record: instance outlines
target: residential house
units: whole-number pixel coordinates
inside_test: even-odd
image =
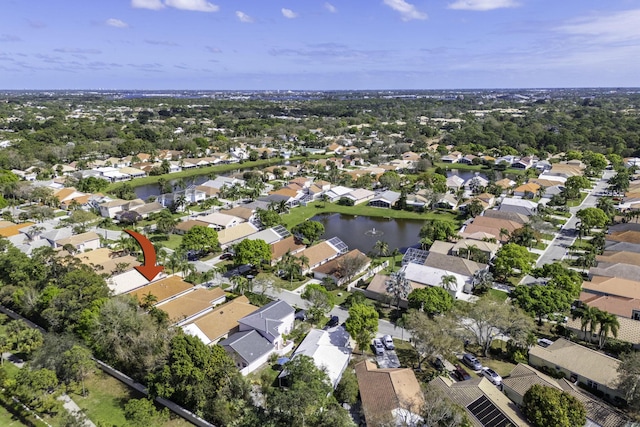
[[[179,276],[175,275],[171,275],[143,286],[127,292],[128,294],[137,299],[140,304],[144,304],[148,299],[153,301],[153,306],[176,298],[185,293],[190,292],[195,289],[193,285],[185,281]],[[91,254],[96,251],[93,251],[88,253]]]
[[[292,255],[296,254],[304,250],[306,246],[297,241],[293,236],[289,236],[277,242],[270,244],[271,253],[272,255],[271,259],[272,265],[276,263],[284,256],[288,253]]]
[[[458,152],[457,150],[446,155],[441,156],[441,162],[446,163],[457,163],[462,157],[462,153]]]
[[[473,234],[479,232],[485,233],[492,236],[499,241],[506,242],[513,231],[523,227],[523,224],[513,221],[485,216],[480,216],[473,219],[471,223],[463,227],[463,228],[459,234],[464,237],[468,237]]]
[[[128,200],[116,199],[114,200],[106,201],[100,204],[99,203],[99,208],[101,216],[104,217],[115,218],[117,213],[130,210],[135,207],[144,205],[146,203],[140,199]]]
[[[459,163],[463,164],[470,165],[474,164],[474,160],[477,159],[479,159],[475,161],[480,161],[482,160],[478,157],[472,154],[467,154],[459,159],[458,162]]]
[[[446,187],[451,190],[456,191],[457,191],[464,185],[465,181],[464,179],[457,175],[452,175],[446,178]]]
[[[220,287],[210,288],[195,288],[191,291],[182,294],[177,297],[161,303],[156,304],[156,308],[166,312],[171,323],[181,326],[198,317],[203,315],[212,310],[214,306],[224,303],[226,300],[226,293]]]
[[[541,186],[537,184],[532,182],[527,183],[516,187],[513,191],[514,196],[526,198],[533,198],[537,196],[539,189],[540,191]]]
[[[286,302],[281,300],[276,300],[264,306],[252,313],[238,320],[240,333],[250,330],[255,330],[264,338],[271,343],[274,349],[279,350],[283,349],[287,344],[284,339],[283,335],[288,334],[293,330],[295,309]]]
[[[340,186],[333,186],[330,190],[326,191],[325,195],[326,195],[328,201],[332,202],[336,202],[342,198],[348,196],[346,195],[354,191],[354,189],[346,187]]]
[[[110,275],[131,269],[141,264],[133,255],[123,255],[108,248],[98,248],[98,249],[76,254],[75,258],[79,259],[83,264],[90,266],[99,274],[105,274]]]
[[[150,214],[161,212],[164,208],[162,205],[156,201],[148,203],[131,208],[130,211],[136,212],[143,218],[148,218]]]
[[[396,368],[378,369],[374,363],[368,360],[358,363],[355,368],[360,393],[362,408],[367,425],[419,425],[423,422],[419,414],[423,403],[423,399],[421,387],[412,369],[408,368]]]
[[[207,215],[198,217],[198,221],[206,222],[212,228],[218,230],[222,230],[234,227],[239,225],[245,222],[243,219],[232,215],[228,215],[223,213],[216,212]]]
[[[611,263],[603,262],[598,262],[596,266],[589,269],[589,277],[597,276],[614,277],[632,280],[640,277],[640,265],[618,262]]]
[[[224,229],[218,231],[218,239],[219,243],[223,249],[236,243],[258,232],[258,228],[254,225],[248,222],[244,222],[236,226]]]
[[[355,189],[349,193],[344,196],[348,199],[352,200],[355,205],[361,204],[369,201],[373,199],[376,194],[372,191],[364,189]]]
[[[221,211],[221,212],[227,215],[231,215],[242,219],[248,222],[254,222],[256,218],[255,210],[241,206]]]
[[[100,248],[100,238],[98,234],[94,232],[88,232],[80,234],[74,235],[67,238],[60,239],[55,242],[54,248],[62,248],[67,245],[71,245],[75,250],[77,252],[84,252],[88,250],[94,250]]]
[[[443,277],[453,277],[456,282],[448,284],[447,291],[456,299],[461,299],[468,300],[468,294],[472,291],[471,276],[461,274],[442,269],[437,267],[433,267],[412,263],[408,263],[402,267],[401,271],[414,289],[428,286],[443,287]]]
[[[620,364],[619,360],[565,339],[560,338],[547,347],[537,345],[529,349],[529,364],[535,367],[540,367],[562,374],[573,383],[578,382],[595,392],[600,392],[607,399],[611,401],[624,398],[623,394],[618,388],[618,368]]]
[[[531,201],[522,199],[508,198],[504,198],[500,204],[498,210],[518,213],[530,216],[537,214],[537,209],[538,203]]]
[[[259,307],[252,305],[249,301],[246,296],[242,295],[215,307],[209,312],[193,321],[182,326],[185,333],[198,337],[205,345],[213,345],[239,331],[239,320],[256,311]]]
[[[600,400],[596,399],[593,395],[585,392],[570,382],[565,379],[556,379],[549,376],[528,365],[519,363],[506,378],[503,378],[503,393],[519,407],[522,407],[524,395],[534,385],[539,385],[552,388],[566,392],[575,398],[583,404],[586,412],[587,422],[586,426],[619,427],[628,425],[629,421],[627,417],[621,412],[614,409]]]
[[[385,208],[393,208],[401,196],[401,193],[389,190],[379,194],[370,200],[368,204],[371,206]]]
[[[481,240],[467,239],[461,239],[452,244],[451,254],[459,257],[471,259],[479,258],[483,260],[482,262],[486,264],[495,256],[500,247],[500,244]],[[429,252],[434,252],[432,246]]]
[[[512,188],[516,185],[516,182],[510,179],[506,178],[500,180],[495,182],[496,185],[506,191],[511,189]]]
[[[528,157],[523,157],[517,160],[511,164],[511,167],[517,169],[525,170],[530,168],[533,166],[534,162],[533,158],[526,156]]]
[[[233,359],[237,367],[243,375],[247,375],[266,363],[271,355],[275,352],[273,345],[255,330],[249,329],[244,331],[234,333],[226,339],[218,342]]]
[[[291,235],[284,227],[280,226],[270,228],[266,229],[247,236],[247,239],[254,240],[262,240],[270,245],[277,242],[282,240]]]
[[[327,375],[331,386],[335,389],[340,381],[343,373],[348,366],[352,351],[350,344],[350,336],[342,325],[327,330],[311,329],[306,336],[293,353],[292,358],[302,355],[312,358],[315,366],[324,371]],[[280,374],[279,379],[285,378],[287,374],[286,370]]]
[[[435,204],[434,202],[433,208],[455,209],[458,205],[458,201],[457,197],[453,194],[449,193],[442,195]]]
[[[490,210],[486,210],[482,216],[489,218],[501,219],[515,222],[521,224],[529,224],[530,220],[529,216],[519,213],[506,211],[502,211],[495,209]]]
[[[477,192],[482,189],[486,188],[489,184],[490,181],[476,173],[473,177],[469,179],[464,182],[464,189],[468,191],[475,191]]]
[[[313,270],[315,279],[320,280],[327,278],[332,279],[335,284],[342,285],[351,280],[367,269],[371,265],[371,260],[364,254],[357,249],[354,249],[349,252],[334,259],[318,267]],[[362,265],[357,269],[349,271],[349,260],[354,258],[362,260]]]
[[[339,256],[342,252],[340,248],[335,245],[332,241],[336,239],[341,242],[339,239],[335,238],[328,241],[324,241],[295,254],[294,256],[298,258],[302,257],[306,257],[308,265],[304,267],[302,273],[305,274],[313,270],[317,267],[330,261]]]
[[[430,382],[431,386],[441,390],[451,401],[464,409],[473,427],[506,427],[510,426],[529,427],[530,425],[522,413],[498,388],[485,378],[476,378],[471,380],[456,382],[447,377],[439,376]]]

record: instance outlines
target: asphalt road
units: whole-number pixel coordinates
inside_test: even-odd
[[[537,261],[536,266],[539,267],[545,264],[551,263],[562,260],[567,254],[567,248],[573,244],[577,237],[577,224],[579,221],[575,214],[580,210],[589,207],[595,207],[600,194],[607,188],[607,180],[612,177],[615,173],[614,171],[605,171],[602,177],[579,206],[570,208],[571,216],[563,227],[559,231],[554,239],[548,246],[543,254],[541,254]],[[520,283],[525,284],[536,283],[536,278],[526,275]]]

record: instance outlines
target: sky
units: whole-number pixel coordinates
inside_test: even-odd
[[[102,89],[287,90],[444,89],[570,87],[640,87],[640,0],[217,0],[0,0],[0,89]]]

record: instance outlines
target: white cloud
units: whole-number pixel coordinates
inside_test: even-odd
[[[332,13],[336,13],[337,11],[336,7],[330,3],[329,2],[325,2],[324,4],[324,8],[330,12]]]
[[[125,28],[129,26],[127,23],[119,19],[112,18],[105,20],[106,25],[118,28]]]
[[[220,53],[223,51],[219,48],[214,46],[207,46],[205,47],[209,52],[214,53]]]
[[[162,2],[161,0],[132,0],[131,2],[131,6],[135,8],[149,9],[154,10],[159,10],[164,8],[165,6]]]
[[[177,9],[190,11],[209,12],[217,12],[220,7],[205,0],[165,0],[166,5]]]
[[[428,17],[426,13],[419,11],[414,5],[409,3],[404,0],[384,0],[384,4],[396,11],[399,12],[403,21],[408,21],[416,19],[420,20],[424,20]]]
[[[640,9],[616,12],[608,15],[600,15],[577,19],[555,29],[559,32],[576,36],[583,36],[598,44],[607,43],[622,43],[640,39],[640,33],[638,29],[640,26]]]
[[[254,21],[254,19],[252,17],[241,11],[236,11],[235,13],[237,18],[243,23],[253,23]]]
[[[285,18],[292,19],[299,17],[297,16],[299,15],[290,9],[284,8],[281,9],[282,14]]]
[[[480,11],[486,11],[503,8],[509,8],[518,7],[519,5],[516,1],[512,0],[458,0],[448,6],[449,9],[461,10]]]

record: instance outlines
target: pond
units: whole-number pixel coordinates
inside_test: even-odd
[[[338,237],[346,243],[350,249],[358,249],[366,254],[371,252],[377,241],[381,240],[387,243],[391,252],[397,247],[402,253],[409,247],[419,245],[419,233],[424,221],[420,220],[396,219],[390,219],[339,214],[323,214],[315,216],[312,220],[321,222],[325,227],[324,238]]]
[[[143,200],[147,200],[151,196],[157,197],[161,194],[159,185],[156,183],[151,184],[147,184],[139,186],[134,188],[134,191],[137,197]],[[200,175],[183,179],[186,186],[195,185],[199,185],[209,180],[211,178],[207,175]],[[181,179],[177,179],[171,180],[168,182],[173,186],[177,185]]]

